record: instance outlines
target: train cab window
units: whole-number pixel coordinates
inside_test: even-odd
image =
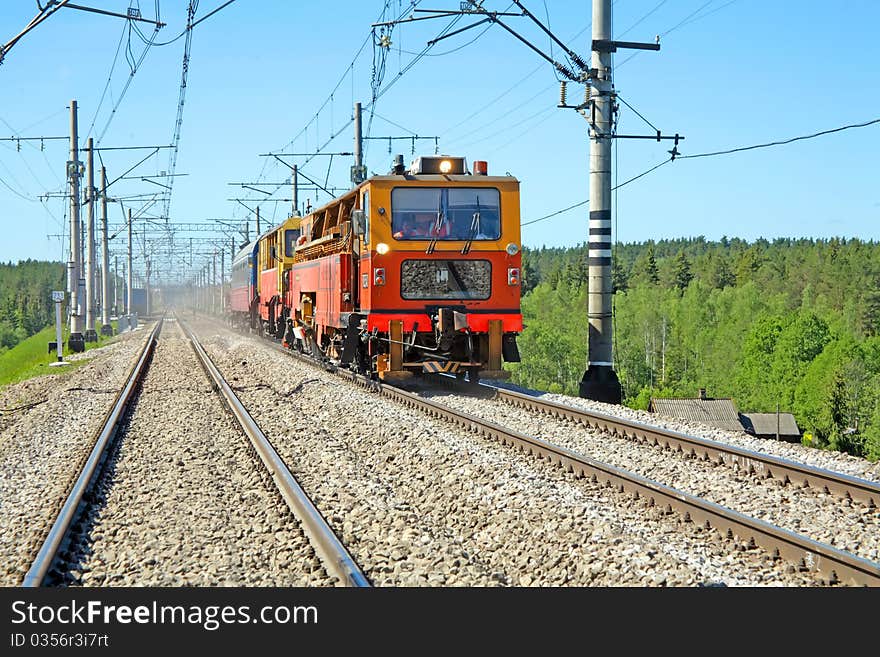
[[[392,235],[397,240],[417,239],[460,240],[496,240],[500,238],[500,194],[497,188],[396,188],[392,190]]]
[[[289,229],[285,231],[285,247],[284,251],[285,257],[289,258],[293,257],[297,240],[302,232],[298,229]]]

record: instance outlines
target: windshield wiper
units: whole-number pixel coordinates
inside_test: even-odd
[[[465,254],[469,253],[473,239],[480,231],[480,208],[479,199],[477,196],[476,203],[476,210],[473,215],[469,230],[467,239],[461,250],[461,254]]]
[[[434,234],[425,252],[427,254],[431,254],[435,250],[436,244],[440,234],[440,231],[445,219],[442,207],[443,203],[442,190],[439,196],[436,222],[434,226]]]

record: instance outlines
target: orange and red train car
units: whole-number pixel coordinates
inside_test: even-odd
[[[274,335],[290,347],[385,380],[403,378],[417,372],[449,372],[477,381],[480,377],[505,378],[502,362],[519,362],[516,339],[523,329],[520,307],[521,272],[519,182],[512,176],[488,176],[486,162],[474,162],[474,173],[469,172],[464,157],[431,156],[417,158],[408,170],[398,163],[388,175],[374,175],[346,193],[303,217],[292,216],[243,249],[233,261],[233,282],[229,302],[230,312],[256,330]]]

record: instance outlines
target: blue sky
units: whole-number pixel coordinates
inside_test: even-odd
[[[686,136],[678,149],[685,155],[773,141],[880,118],[880,41],[880,1],[862,0],[829,3],[816,0],[617,0],[614,6],[615,37],[647,42],[662,34],[660,52],[619,51],[615,58],[615,83],[620,96],[665,133]],[[229,198],[263,197],[228,182],[285,182],[289,170],[261,153],[282,150],[310,153],[340,132],[324,151],[352,151],[351,108],[355,100],[371,105],[372,42],[355,57],[382,12],[383,0],[338,1],[331,3],[238,0],[194,28],[176,173],[171,208],[171,221],[244,220],[249,211]],[[439,42],[409,68],[411,62],[450,22],[438,19],[395,26],[369,136],[438,136],[440,152],[489,161],[489,174],[509,172],[521,180],[522,221],[527,222],[585,200],[588,188],[586,121],[572,110],[557,109],[559,82],[548,64],[503,29],[479,27]],[[704,235],[707,239],[841,236],[880,240],[880,124],[779,147],[670,163],[618,191],[615,201],[615,237],[624,242]],[[69,100],[79,101],[81,138],[91,134],[105,147],[170,144],[174,133],[184,40],[150,48],[133,78],[126,54],[137,59],[145,46],[121,19],[62,8],[11,48],[0,68],[0,137],[67,135]],[[0,261],[67,258],[58,236],[66,222],[66,200],[39,196],[63,193],[67,142],[4,142],[0,142]],[[580,55],[589,58],[591,2],[524,0],[524,4]],[[523,228],[523,243],[529,246],[567,246],[586,241],[588,208],[582,206]],[[669,142],[619,140],[616,157],[618,181],[625,180],[668,158]],[[0,43],[15,36],[37,12],[33,0],[4,0],[0,5]],[[323,183],[348,187],[350,158],[336,157],[319,156],[304,166],[304,172]],[[394,153],[413,158],[410,142],[369,140],[366,163],[370,172],[387,173]],[[164,26],[156,40],[166,42],[182,33],[187,2],[159,1]],[[108,150],[101,154],[111,180],[137,162],[146,152]],[[548,54],[551,42],[527,18],[510,17],[507,23]],[[139,180],[117,182],[111,191],[118,196],[151,193],[162,188]],[[652,134],[653,130],[624,105],[619,132]],[[154,175],[169,169],[168,151],[162,151],[131,174]],[[285,218],[288,203],[264,203],[264,222]],[[127,0],[77,2],[125,13]],[[457,0],[422,1],[420,8],[453,9]],[[200,0],[197,19],[224,3],[220,0]],[[409,1],[390,0],[387,15],[404,13]],[[418,140],[415,154],[434,152],[434,139]],[[155,0],[139,0],[143,16],[154,17]],[[508,0],[485,0],[485,7],[505,11]],[[300,198],[323,204],[329,196],[302,192]],[[569,83],[569,101],[579,100],[583,88]],[[119,205],[112,206],[111,221],[122,218]],[[273,197],[290,198],[286,184]],[[464,17],[452,30],[475,21]]]

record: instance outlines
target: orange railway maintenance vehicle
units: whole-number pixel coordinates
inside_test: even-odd
[[[475,161],[473,174],[468,171],[465,157],[419,156],[406,171],[399,155],[389,175],[374,175],[346,193],[303,217],[293,216],[243,250],[240,262],[254,261],[254,270],[239,277],[248,284],[252,302],[240,304],[249,309],[251,326],[282,339],[286,346],[390,382],[423,372],[446,372],[470,379],[507,377],[501,362],[519,362],[516,338],[522,330],[519,182],[511,176],[488,176],[485,161]]]

